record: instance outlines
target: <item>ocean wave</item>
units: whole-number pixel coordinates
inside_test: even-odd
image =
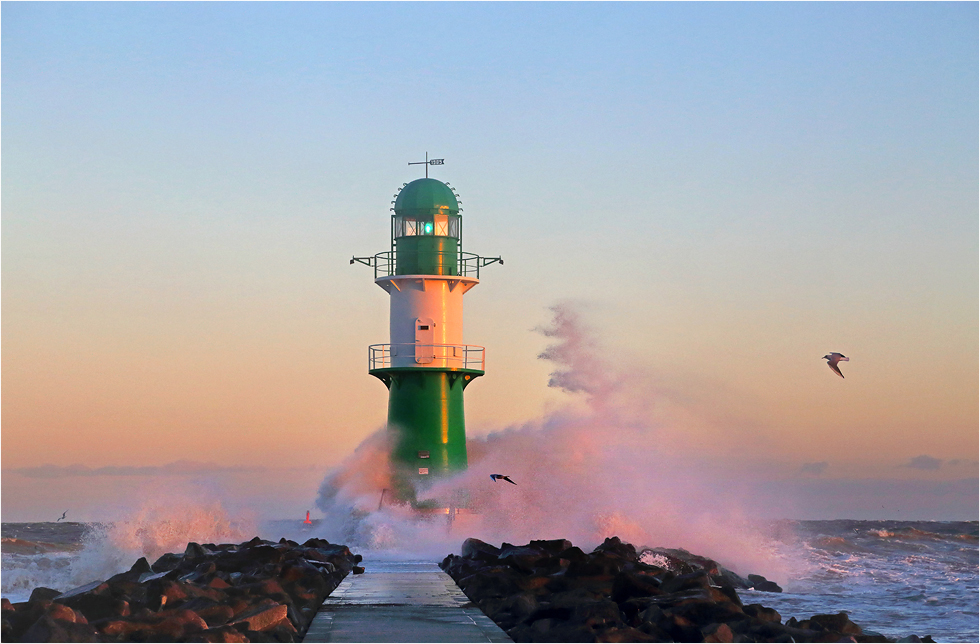
[[[39,542],[10,537],[3,537],[0,541],[0,548],[5,554],[9,553],[14,554],[38,554],[61,550],[62,548],[54,544],[43,542]]]
[[[919,540],[955,541],[978,542],[978,535],[971,533],[953,533],[945,534],[938,532],[928,531],[913,527],[900,527],[891,529],[883,528],[869,530],[866,535],[886,539]]]
[[[841,552],[868,552],[866,548],[854,542],[847,537],[835,536],[823,536],[816,539],[811,543],[813,547],[825,550],[831,550]]]

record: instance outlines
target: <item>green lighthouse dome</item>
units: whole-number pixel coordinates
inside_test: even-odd
[[[435,179],[427,178],[420,178],[405,185],[399,193],[394,204],[394,210],[396,215],[417,217],[431,215],[449,214],[458,215],[459,209],[459,204],[452,190],[445,184]]]

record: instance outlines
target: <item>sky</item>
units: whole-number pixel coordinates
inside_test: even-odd
[[[55,519],[68,506],[79,521],[105,519],[154,490],[207,490],[236,510],[291,517],[312,507],[320,479],[385,422],[387,390],[366,372],[366,345],[388,342],[387,296],[351,258],[387,250],[391,195],[422,172],[407,162],[446,158],[432,174],[461,193],[465,251],[502,258],[466,296],[464,341],[487,347],[487,374],[467,390],[467,432],[474,437],[537,424],[584,406],[582,396],[547,385],[554,365],[543,359],[556,306],[576,311],[606,369],[636,376],[633,395],[655,404],[657,429],[752,489],[760,514],[793,518],[978,518],[978,5],[973,3],[6,3],[1,5],[2,171],[2,505],[3,521]],[[850,356],[840,379],[819,358],[833,350]]]

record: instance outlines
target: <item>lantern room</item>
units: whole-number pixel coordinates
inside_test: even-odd
[[[423,178],[404,185],[397,195],[394,203],[392,221],[392,246],[395,256],[395,274],[457,275],[461,242],[461,222],[459,202],[456,194],[448,185],[431,178]]]

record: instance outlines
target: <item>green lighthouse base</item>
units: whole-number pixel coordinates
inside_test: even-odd
[[[371,374],[383,381],[389,389],[388,430],[391,434],[392,446],[390,454],[395,498],[403,502],[415,502],[416,492],[426,489],[434,480],[467,469],[467,458],[463,398],[463,391],[468,384],[486,372],[472,369],[392,368],[370,370]]]

